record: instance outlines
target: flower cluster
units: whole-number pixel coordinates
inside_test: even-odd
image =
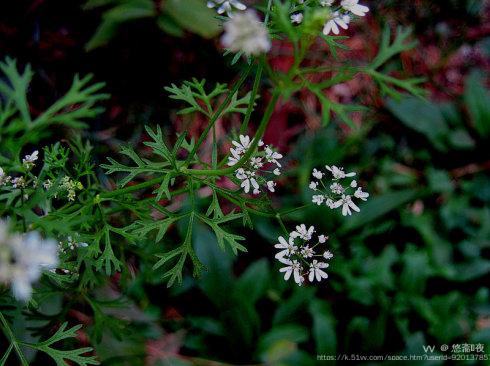
[[[248,56],[253,55],[257,55],[268,52],[271,47],[271,43],[268,31],[263,22],[261,22],[256,13],[250,9],[234,16],[223,25],[225,32],[221,39],[222,45],[226,48],[233,52],[242,52]]]
[[[274,247],[280,250],[274,257],[286,266],[278,270],[284,274],[284,278],[287,282],[292,275],[296,283],[300,286],[305,282],[306,278],[311,282],[318,281],[328,278],[328,274],[324,270],[330,265],[325,261],[329,261],[334,256],[331,252],[318,247],[325,243],[329,239],[324,235],[314,236],[315,229],[312,225],[307,229],[305,225],[296,226],[296,231],[292,231],[287,239],[281,236],[278,238],[279,242]]]
[[[267,179],[263,175],[279,176],[281,173],[280,169],[282,164],[278,161],[284,156],[275,151],[271,145],[266,145],[260,140],[258,144],[258,148],[242,166],[235,171],[235,177],[241,181],[240,185],[243,189],[245,193],[259,194],[261,191],[261,186],[266,187],[270,192],[274,192],[276,184],[273,180]],[[248,135],[239,135],[239,141],[231,141],[234,147],[230,148],[230,154],[228,161],[228,166],[235,166],[250,147],[252,142]]]
[[[246,5],[237,0],[211,0],[207,2],[207,7],[210,8],[216,8],[217,13],[221,15],[225,13],[226,11],[226,13],[230,18],[233,17],[233,9],[237,10],[242,11],[247,9]]]
[[[342,184],[346,178],[351,178],[357,174],[353,172],[345,173],[343,167],[331,166],[326,165],[326,168],[332,176],[329,187],[323,180],[323,177],[327,174],[320,170],[314,169],[312,173],[313,177],[317,180],[312,180],[309,185],[309,188],[313,190],[315,193],[312,198],[312,202],[318,205],[326,204],[329,208],[334,209],[342,207],[342,216],[352,215],[352,210],[356,212],[360,211],[359,207],[352,201],[352,196],[365,202],[370,195],[366,192],[362,191],[362,187],[358,187],[357,180],[353,180],[347,185]]]
[[[338,9],[333,10],[329,18],[325,24],[323,30],[323,34],[327,35],[331,33],[338,35],[340,32],[339,27],[347,31],[351,18],[351,14],[362,17],[365,16],[368,11],[369,13],[369,7],[359,4],[359,0],[342,0]],[[324,0],[319,3],[323,6],[333,7],[334,3],[334,0]]]
[[[7,223],[0,221],[0,282],[11,285],[12,290],[15,297],[20,300],[27,300],[31,297],[32,291],[32,284],[40,278],[42,271],[56,268],[58,261],[58,246],[54,240],[43,240],[38,232],[31,232],[24,235],[10,234]]]
[[[22,165],[26,171],[24,175],[15,177],[8,175],[2,167],[0,167],[0,187],[4,187],[16,189],[24,189],[29,188],[36,189],[38,186],[38,177],[34,176],[31,171],[34,168],[39,157],[38,151],[36,150],[31,154],[24,157],[22,161]],[[74,180],[68,176],[64,176],[56,188],[53,196],[57,199],[60,194],[64,196],[71,202],[75,201],[77,191],[82,190],[83,186],[81,182]],[[43,189],[50,190],[54,184],[51,179],[46,179],[42,184]],[[29,199],[29,193],[24,191],[24,199]]]
[[[319,0],[319,6],[331,8],[331,11],[323,28],[323,34],[328,35],[332,33],[336,35],[340,34],[340,28],[347,30],[351,21],[353,15],[361,17],[365,16],[368,11],[369,13],[369,7],[359,4],[359,0],[342,0],[339,5],[335,6],[336,0]],[[298,24],[302,22],[303,18],[303,14],[299,12],[296,12],[291,15],[291,22],[294,24]],[[303,0],[298,3],[302,4]]]

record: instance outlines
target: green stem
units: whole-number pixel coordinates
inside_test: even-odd
[[[259,64],[257,69],[251,95],[249,104],[246,113],[243,123],[240,129],[240,134],[242,134],[246,132],[248,128],[248,126],[254,106],[256,97],[258,90],[261,78],[262,72],[263,69],[262,64]]]
[[[10,341],[14,348],[17,354],[22,365],[23,366],[28,366],[28,363],[21,349],[20,348],[19,344],[8,323],[1,312],[0,313],[0,321],[3,327],[4,331],[5,334]]]
[[[161,177],[157,177],[142,183],[127,187],[108,192],[105,192],[100,194],[100,198],[104,199],[111,198],[129,193],[150,187],[161,182],[164,179]]]
[[[197,151],[204,141],[208,134],[211,129],[219,118],[221,117],[222,113],[238,90],[245,81],[253,66],[252,62],[247,69],[243,72],[240,78],[234,86],[223,103],[219,107],[210,120],[208,125],[203,132],[187,158],[184,165],[188,165],[195,155],[196,155]]]

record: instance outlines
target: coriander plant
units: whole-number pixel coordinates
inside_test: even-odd
[[[410,30],[398,28],[394,34],[386,26],[375,57],[365,64],[351,59],[345,41],[351,32],[349,25],[360,22],[371,9],[355,0],[264,1],[252,9],[239,1],[207,1],[223,30],[220,40],[226,57],[241,70],[238,79],[229,85],[194,79],[165,87],[165,91],[188,122],[198,118],[207,121],[199,134],[169,132],[158,125],[146,126],[146,138],[142,145],[122,144],[118,156],[96,165],[92,157],[92,146],[82,133],[101,111],[107,96],[103,83],[94,83],[91,76],[75,77],[68,91],[44,111],[33,113],[29,104],[29,87],[34,74],[30,66],[20,67],[9,57],[0,64],[0,248],[0,325],[10,345],[1,356],[0,365],[27,364],[34,357],[32,351],[46,353],[58,365],[93,365],[99,362],[91,347],[80,347],[65,340],[76,337],[81,325],[67,327],[67,310],[74,304],[83,304],[95,314],[89,338],[98,343],[105,327],[117,335],[119,323],[102,308],[116,306],[116,302],[103,300],[96,295],[98,289],[117,276],[122,287],[138,267],[152,267],[155,276],[165,281],[168,287],[181,284],[187,272],[198,278],[203,271],[214,271],[203,264],[192,244],[198,227],[208,227],[214,234],[220,248],[237,254],[253,249],[239,232],[241,226],[253,228],[252,216],[260,216],[275,223],[283,233],[274,244],[279,251],[274,257],[284,266],[278,271],[299,286],[312,286],[328,278],[327,268],[335,256],[327,240],[336,233],[318,233],[306,222],[290,228],[289,216],[305,207],[284,210],[274,201],[274,195],[280,195],[292,162],[285,154],[263,139],[274,112],[297,93],[308,92],[321,103],[321,121],[325,126],[334,119],[350,128],[357,128],[351,113],[370,109],[365,105],[343,104],[328,97],[327,89],[361,75],[371,78],[384,94],[397,97],[406,92],[420,96],[419,79],[400,79],[384,71],[384,66],[391,58],[414,47],[415,43],[409,40]],[[335,159],[325,155],[322,166],[314,167],[308,185],[311,195],[311,205],[325,205],[347,217],[362,210],[362,203],[370,198],[362,187],[362,174],[344,170]],[[21,312],[29,319],[36,319],[37,334],[55,329],[49,338],[34,336],[27,340],[12,332],[12,319]],[[290,43],[291,64],[287,71],[275,70],[269,62],[277,41]],[[56,314],[43,314],[42,305],[56,294],[62,301]],[[121,12],[137,5],[129,3],[116,5]],[[144,0],[139,7],[153,15]],[[148,256],[148,246],[156,247],[157,251]],[[171,0],[166,9],[173,15]],[[240,124],[223,123],[238,119]],[[319,52],[326,57],[311,57]]]

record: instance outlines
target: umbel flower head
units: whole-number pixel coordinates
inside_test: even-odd
[[[277,260],[286,266],[278,270],[284,274],[284,280],[289,280],[292,276],[295,282],[300,286],[308,279],[309,282],[320,281],[328,278],[328,274],[324,270],[330,265],[326,262],[333,258],[333,254],[328,250],[323,249],[323,244],[329,239],[324,235],[315,236],[315,229],[312,225],[308,228],[303,224],[296,226],[296,229],[290,233],[288,238],[278,237],[279,242],[274,247],[280,250],[275,256]]]
[[[353,197],[364,201],[369,197],[369,193],[363,191],[358,185],[356,180],[351,180],[349,184],[344,183],[346,179],[354,177],[357,174],[353,172],[346,173],[342,167],[332,166],[325,166],[327,171],[332,175],[330,182],[322,179],[329,173],[325,173],[320,170],[314,169],[311,175],[315,178],[310,182],[309,187],[315,193],[312,197],[312,202],[318,205],[326,204],[330,209],[342,208],[342,216],[352,215],[352,211],[359,212],[360,208],[356,205],[352,199]]]
[[[249,56],[252,55],[257,55],[268,52],[271,47],[271,43],[268,32],[265,26],[260,20],[255,12],[251,10],[247,10],[247,11],[236,14],[224,24],[224,34],[221,39],[222,45],[226,48],[233,52],[242,52]]]
[[[264,143],[260,140],[258,144],[258,148],[242,166],[236,169],[235,176],[240,182],[240,186],[246,193],[259,194],[264,188],[274,193],[276,184],[270,177],[281,175],[280,169],[282,165],[279,161],[283,157],[281,153],[276,152],[270,144],[264,147]],[[230,155],[228,159],[228,165],[232,166],[236,165],[251,146],[251,138],[247,135],[240,135],[238,141],[232,141],[233,146],[230,150]]]
[[[242,11],[247,9],[246,5],[237,0],[211,0],[207,2],[207,7],[210,8],[216,8],[217,13],[221,15],[222,14],[226,13],[230,18],[233,16],[233,9],[239,10]]]
[[[50,270],[57,267],[58,262],[58,248],[57,243],[53,240],[43,240],[38,232],[31,232],[24,235],[14,234],[10,233],[7,223],[0,221],[0,282],[10,285],[13,293],[17,299],[25,301],[31,297],[32,291],[32,284],[38,280],[43,270]]]

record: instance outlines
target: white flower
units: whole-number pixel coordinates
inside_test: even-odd
[[[369,8],[366,6],[359,4],[358,5],[359,0],[342,0],[341,2],[341,6],[346,10],[351,12],[356,15],[359,16],[363,17],[368,11],[369,13]]]
[[[253,168],[256,169],[260,169],[264,164],[262,162],[262,158],[260,157],[252,157],[250,160],[250,162]]]
[[[353,172],[345,174],[343,167],[332,166],[328,166],[327,164],[326,169],[330,171],[335,179],[342,179],[346,177],[351,177],[356,175],[357,174]]]
[[[333,209],[334,202],[331,198],[327,198],[325,202],[326,206],[327,206],[332,209]]]
[[[224,24],[224,28],[225,32],[221,39],[223,46],[233,52],[237,52],[241,51],[248,55],[257,55],[268,52],[271,47],[271,43],[267,29],[263,23],[259,19],[255,12],[249,10],[234,16]]]
[[[307,245],[301,249],[301,254],[305,259],[313,257],[315,253],[313,248],[311,248]]]
[[[277,159],[281,159],[283,156],[283,155],[277,152],[273,151],[269,145],[265,147],[266,157],[266,158],[269,163],[271,163],[275,164],[279,167],[281,167],[281,165],[277,160]]]
[[[356,188],[357,186],[357,182],[358,181],[354,180],[350,183],[350,187],[352,188]]]
[[[267,181],[267,188],[268,188],[270,192],[275,192],[275,188],[274,188],[276,185],[277,184],[273,181]]]
[[[323,253],[323,257],[327,260],[331,260],[329,259],[333,258],[333,254],[328,250]]]
[[[270,164],[274,164],[280,167],[282,165],[276,160],[282,158],[282,154],[274,151],[271,146],[267,146],[261,149],[264,144],[262,140],[258,140],[257,150],[254,150],[247,162],[242,162],[243,167],[237,168],[235,172],[236,178],[242,181],[240,185],[247,194],[253,189],[253,194],[259,194],[261,191],[260,186],[274,193],[276,184],[273,180],[267,178],[263,175],[272,173],[277,176],[281,174],[279,168],[275,168],[271,173],[270,167],[263,168]],[[239,141],[232,141],[233,146],[230,150],[231,156],[228,157],[228,166],[235,166],[243,157],[246,152],[252,145],[252,139],[247,135],[239,135]]]
[[[294,243],[294,239],[292,238],[291,237],[288,243],[281,235],[278,239],[280,243],[276,244],[275,243],[275,248],[279,249],[283,249],[283,250],[276,254],[275,257],[276,259],[280,260],[286,256],[288,257],[296,253],[298,249],[298,248]]]
[[[324,7],[328,6],[329,7],[333,5],[331,4],[333,4],[335,0],[321,0],[320,3],[320,5]]]
[[[296,231],[291,232],[291,236],[300,238],[307,241],[311,240],[314,230],[315,232],[314,226],[310,226],[310,228],[306,228],[305,224],[301,224],[301,225],[296,226]]]
[[[328,240],[328,237],[324,235],[319,235],[321,236],[318,236],[319,243],[323,244],[324,243]]]
[[[328,264],[323,262],[319,262],[315,259],[311,265],[310,264],[309,277],[309,282],[313,282],[315,278],[319,282],[324,278],[328,278],[328,274],[321,269],[323,269],[328,267],[329,265]]]
[[[35,161],[39,160],[38,159],[38,150],[36,150],[30,155],[26,155],[23,160],[23,164],[26,169],[30,169],[35,166]]]
[[[342,214],[343,216],[352,215],[351,209],[357,212],[361,211],[360,210],[358,206],[353,202],[352,201],[350,196],[348,195],[342,195],[342,198],[334,203],[331,208],[337,208],[341,206],[342,206]]]
[[[6,223],[0,221],[0,282],[10,284],[14,295],[17,299],[25,301],[31,297],[32,291],[32,284],[38,280],[43,270],[50,270],[57,267],[58,261],[58,246],[54,240],[43,240],[38,232],[32,232],[22,236],[15,234],[10,236]]]
[[[253,187],[253,194],[257,194],[260,192],[259,187],[259,185],[254,177],[255,173],[251,172],[245,172],[245,177],[242,182],[240,186],[243,188],[245,193],[249,193],[251,187]]]
[[[322,179],[323,178],[323,174],[322,172],[317,170],[318,169],[313,169],[312,175],[316,178],[318,179]]]
[[[240,135],[239,138],[240,142],[236,141],[232,141],[232,143],[235,147],[236,145],[236,153],[240,155],[241,154],[242,154],[250,147],[251,143],[250,137],[247,135]]]
[[[321,205],[323,202],[325,198],[323,195],[313,195],[312,199],[312,203],[314,203],[318,205]]]
[[[53,181],[52,183],[50,179],[48,179],[44,182],[43,183],[43,187],[47,190],[49,190],[53,185]]]
[[[26,182],[24,178],[22,177],[17,177],[12,180],[12,187],[15,188],[25,188],[26,186]]]
[[[4,185],[10,181],[11,177],[7,176],[2,168],[0,166],[0,186]]]
[[[356,191],[354,192],[354,196],[357,198],[362,199],[360,200],[366,201],[369,196],[369,193],[365,192],[363,192],[361,187],[358,187]]]
[[[344,193],[344,189],[343,186],[336,182],[335,182],[330,186],[331,191],[335,194],[339,194],[339,195]]]
[[[310,181],[309,188],[312,189],[314,191],[316,191],[319,183],[317,182],[312,181],[311,183]]]
[[[292,260],[294,261],[288,261],[284,263],[288,265],[287,266],[280,269],[279,271],[285,273],[284,278],[287,282],[291,276],[291,274],[294,274],[294,281],[299,285],[303,284],[304,279],[301,274],[302,268],[301,264],[296,260]]]
[[[222,14],[226,12],[229,17],[233,17],[233,8],[234,8],[241,11],[246,10],[247,6],[237,0],[211,0],[207,2],[207,7],[209,8],[213,8],[217,7],[217,13],[221,15]]]
[[[329,35],[331,33],[337,35],[340,33],[339,26],[345,30],[348,29],[348,25],[350,22],[350,17],[347,15],[340,15],[339,12],[334,12],[331,16],[329,20],[325,23],[323,30],[323,34],[325,35]]]
[[[291,22],[294,24],[299,24],[303,21],[303,17],[304,17],[302,13],[295,13],[290,16]]]
[[[229,156],[229,158],[228,165],[231,166],[236,165],[240,159],[241,157],[241,156],[236,149],[231,148],[230,151],[232,155],[233,156]]]

